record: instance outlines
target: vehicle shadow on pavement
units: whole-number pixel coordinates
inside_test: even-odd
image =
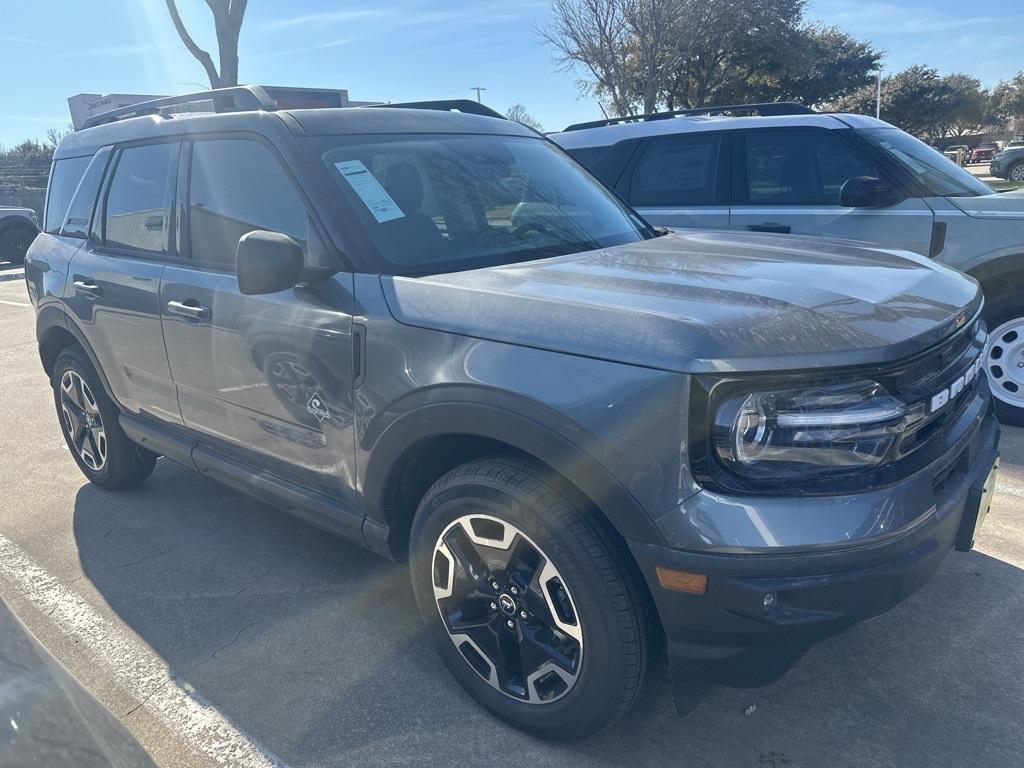
[[[759,690],[714,689],[699,709],[685,720],[677,717],[661,663],[638,707],[623,721],[590,739],[569,743],[542,742],[505,727],[473,703],[448,674],[422,633],[406,570],[163,459],[152,478],[139,488],[114,495],[85,484],[76,497],[74,528],[83,571],[114,612],[165,660],[174,675],[191,685],[240,728],[291,765],[467,764],[590,765],[786,766],[855,765],[1019,765],[1024,763],[1024,740],[1020,728],[1024,698],[1024,570],[977,552],[951,555],[930,584],[894,611],[817,646],[780,682]]]

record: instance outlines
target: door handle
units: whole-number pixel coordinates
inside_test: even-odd
[[[97,297],[102,294],[102,288],[97,284],[93,282],[91,278],[81,277],[77,277],[73,281],[73,285],[77,293],[81,293],[91,297]]]
[[[171,300],[167,302],[167,309],[170,313],[194,319],[204,319],[210,317],[210,312],[209,308],[203,306],[193,299],[189,299],[183,302]]]
[[[772,222],[768,222],[760,224],[755,224],[747,225],[746,227],[747,231],[785,234],[789,234],[791,231],[791,226]]]

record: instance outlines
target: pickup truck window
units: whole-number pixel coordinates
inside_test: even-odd
[[[378,255],[382,272],[409,275],[439,273],[533,260],[638,241],[648,236],[645,226],[587,173],[562,152],[540,139],[496,136],[440,135],[379,137],[368,140],[337,138],[321,154],[339,192]]]

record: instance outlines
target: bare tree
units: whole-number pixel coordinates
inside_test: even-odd
[[[608,102],[613,112],[618,115],[635,114],[634,99],[629,87],[628,76],[627,48],[631,37],[623,7],[626,0],[553,0],[554,18],[550,28],[539,30],[541,37],[554,47],[558,54],[564,69],[570,70],[579,65],[589,71],[594,82],[580,82],[581,89],[592,90],[599,100]]]
[[[516,103],[511,106],[506,113],[507,119],[520,123],[539,132],[543,131],[541,124],[530,116],[524,105],[520,103]]]
[[[205,69],[213,89],[238,85],[238,46],[240,31],[248,0],[204,0],[213,15],[218,46],[219,71],[210,54],[199,46],[190,35],[181,18],[175,0],[165,0],[172,21],[179,36],[186,47]]]

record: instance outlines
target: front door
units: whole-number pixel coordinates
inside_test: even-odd
[[[840,188],[850,178],[859,176],[886,177],[874,161],[838,130],[806,128],[750,130],[745,135],[740,165],[735,174],[735,201],[731,207],[730,228],[738,230],[799,234],[851,240],[886,248],[908,250],[927,256],[931,247],[934,213],[924,200],[912,197],[890,207],[866,209],[846,208],[839,205]]]
[[[285,233],[303,245],[308,260],[324,258],[324,247],[309,210],[273,149],[257,140],[228,138],[196,141],[183,150],[191,153],[190,179],[182,182],[189,260],[164,270],[160,295],[165,343],[185,424],[224,450],[337,497],[350,497],[353,480],[352,371],[352,275],[343,272],[324,282],[261,296],[241,295],[233,269],[239,237],[255,229]]]
[[[101,199],[100,214],[93,219],[91,236],[75,255],[70,266],[67,304],[94,352],[116,400],[127,410],[177,424],[182,423],[161,332],[159,293],[160,280],[166,261],[173,256],[174,246],[170,224],[174,180],[179,148],[177,141],[125,147],[115,155]],[[82,226],[91,218],[92,200],[75,198],[65,227]],[[85,195],[84,184],[89,178],[88,172],[79,190]],[[93,165],[106,159],[101,153]]]

